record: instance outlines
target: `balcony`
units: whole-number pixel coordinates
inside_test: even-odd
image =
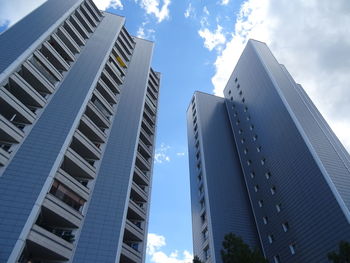
[[[53,66],[61,73],[68,70],[69,69],[69,65],[63,58],[53,47],[53,46],[46,41],[43,44],[41,49],[40,50],[40,51]]]
[[[72,63],[75,59],[75,57],[71,50],[67,47],[63,41],[55,34],[55,33],[51,35],[51,40],[50,38],[49,42],[53,47],[60,55],[66,62],[68,65],[71,61]]]
[[[73,13],[70,17],[70,21],[69,21],[72,25],[79,33],[84,39],[88,39],[89,38],[89,34],[77,18]]]
[[[120,263],[141,263],[142,261],[141,253],[133,248],[129,245],[125,243],[122,244],[122,249],[120,259]]]
[[[83,3],[87,6],[86,7],[90,12],[95,19],[95,20],[98,24],[100,21],[100,16],[94,8],[89,1],[87,1]]]
[[[91,101],[108,120],[113,113],[114,112],[113,107],[102,95],[96,88],[93,92],[93,96],[94,95],[91,100]]]
[[[141,220],[145,220],[146,216],[146,214],[145,210],[138,205],[138,204],[131,200],[129,200],[129,210],[132,212],[130,212],[133,216],[133,217],[137,218]]]
[[[56,33],[59,38],[60,38],[73,54],[79,53],[80,51],[80,47],[63,26],[61,26],[57,31]]]
[[[142,141],[143,140],[139,140],[139,145],[138,149],[139,151],[146,160],[149,160],[152,156],[152,147],[150,146],[145,145]]]
[[[133,180],[139,185],[143,185],[148,186],[149,184],[149,178],[146,174],[146,173],[141,171],[138,167],[135,166],[134,171]]]
[[[105,83],[111,90],[114,93],[120,93],[120,90],[117,83],[116,83],[110,75],[106,70],[103,70],[102,75],[101,73],[101,78]]]
[[[34,262],[39,261],[43,262],[52,261],[68,261],[72,255],[73,245],[65,240],[37,225],[34,225],[31,230],[27,238],[26,245],[26,250],[28,254],[28,260],[32,260]]]
[[[149,134],[153,135],[154,133],[154,125],[149,124],[143,117],[142,121],[142,125],[141,126],[149,136]]]
[[[84,15],[78,7],[75,12],[75,16],[79,19],[80,23],[84,26],[87,31],[91,33],[94,31],[94,27],[90,24],[88,20]]]
[[[70,206],[64,202],[60,200],[51,194],[48,194],[45,199],[42,205],[42,210],[47,218],[53,223],[58,226],[64,226],[72,228],[77,228],[80,226],[83,216],[75,209]]]
[[[153,144],[153,140],[154,136],[153,135],[149,135],[141,126],[140,133],[140,138],[143,142],[144,143],[147,145],[151,146]]]
[[[22,68],[18,73],[23,79],[37,91],[41,94],[51,94],[54,92],[55,86],[42,75],[30,62],[27,62],[23,63]]]
[[[155,117],[150,115],[147,111],[144,111],[143,114],[144,118],[148,123],[149,125],[154,126],[155,124]]]
[[[24,132],[4,117],[5,116],[0,115],[0,140],[5,142],[12,143],[19,143],[22,139],[24,136]]]
[[[101,157],[101,150],[94,144],[83,134],[78,130],[77,129],[73,136],[73,139],[71,143],[70,147],[82,157],[85,159],[99,160]]]
[[[18,99],[24,104],[40,108],[44,107],[46,103],[46,101],[39,92],[38,92],[21,77],[18,73],[13,73],[9,79],[8,87],[7,89]]]
[[[69,20],[66,20],[63,26],[75,42],[80,46],[84,46],[85,45],[85,41],[83,37],[81,35]]]
[[[120,52],[116,49],[115,45],[112,50],[112,58],[116,63],[116,65],[119,71],[121,72],[122,76],[125,76],[126,74],[125,69],[126,71],[126,63],[124,61],[118,61],[117,57],[122,60],[121,57]]]
[[[83,199],[88,200],[88,199],[90,192],[89,188],[86,185],[86,184],[79,181],[78,181],[67,173],[61,169],[59,169],[56,174],[55,178],[59,181],[65,185],[74,192],[78,195],[82,197]],[[85,182],[87,181],[82,181]]]
[[[9,153],[2,148],[0,146],[0,167],[3,166],[5,166],[10,157],[10,153]]]
[[[124,235],[124,239],[129,240],[135,241],[142,242],[144,237],[143,230],[129,220],[127,218],[126,222]]]
[[[102,79],[99,79],[98,83],[96,88],[101,94],[108,102],[108,103],[112,104],[116,104],[117,102],[117,94],[113,93],[110,88],[106,85]]]
[[[80,7],[80,11],[82,12],[85,17],[89,22],[92,27],[96,27],[98,23],[96,21],[93,17],[93,16],[89,10],[88,10],[84,4],[83,3]]]
[[[120,34],[117,40],[117,42],[122,49],[126,52],[127,55],[128,53],[128,56],[131,56],[132,52],[132,49],[127,46],[127,45],[121,36]]]
[[[150,162],[143,157],[139,152],[137,152],[136,159],[136,165],[139,169],[144,170],[145,170],[149,171],[151,166]]]
[[[1,87],[0,90],[0,103],[1,107],[0,110],[0,114],[10,121],[14,123],[22,123],[25,125],[33,123],[35,119],[36,115],[30,110],[21,102],[13,95],[7,90],[3,87]]]
[[[113,67],[110,62],[107,62],[106,65],[106,70],[115,82],[117,85],[121,85],[122,84],[122,80],[118,73],[116,72],[119,72],[117,68]]]
[[[106,140],[106,136],[100,129],[90,118],[85,115],[83,115],[79,126],[78,129],[91,141],[99,148],[100,146],[100,144],[104,143]]]
[[[74,150],[70,148],[69,147],[65,154],[64,159],[62,163],[61,168],[70,175],[75,178],[82,178],[90,180],[95,178],[96,170],[96,168],[88,163],[85,159],[80,156]]]
[[[104,132],[104,130],[110,126],[110,124],[109,117],[102,114],[100,110],[97,107],[92,101],[90,101],[87,106],[85,114],[89,117],[90,121],[91,119],[97,127]]]
[[[133,181],[131,188],[131,195],[133,200],[141,202],[147,202],[148,197],[146,192],[139,186],[134,182]]]
[[[63,77],[60,71],[56,68],[54,66],[39,50],[36,50],[32,58],[30,58],[30,61],[40,73],[44,76],[53,84],[62,80]]]

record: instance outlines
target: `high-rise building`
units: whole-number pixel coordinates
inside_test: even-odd
[[[191,186],[194,253],[206,262],[221,262],[220,251],[223,235],[232,232],[240,236],[252,247],[259,247],[270,262],[278,263],[305,262],[328,262],[327,253],[337,250],[340,240],[350,241],[350,156],[337,138],[301,86],[294,81],[283,65],[280,65],[266,45],[258,41],[250,40],[243,52],[225,88],[223,98],[196,92],[187,111]]]
[[[0,262],[15,263],[72,262],[76,263],[99,262],[144,262],[153,158],[155,129],[160,80],[160,74],[150,67],[154,43],[128,35],[124,26],[125,18],[98,10],[91,0],[50,0],[0,35],[0,217]]]

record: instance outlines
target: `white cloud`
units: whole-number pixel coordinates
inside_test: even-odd
[[[149,22],[147,20],[145,23],[144,21],[138,29],[136,34],[137,36],[137,37],[145,39],[154,40],[155,38],[155,30],[151,28],[146,28],[147,24],[149,24]]]
[[[203,12],[204,14],[209,15],[210,14],[208,8],[205,6],[204,5]]]
[[[222,31],[223,28],[219,25],[218,25],[216,30],[212,32],[207,28],[203,28],[198,31],[198,33],[204,40],[204,46],[210,51],[222,44],[225,44],[226,40],[226,38]]]
[[[190,2],[187,8],[184,13],[185,18],[194,17],[195,17],[195,10],[191,3]]]
[[[156,149],[154,159],[155,163],[157,163],[170,162],[170,158],[168,154],[168,150],[170,149],[170,146],[166,145],[163,142],[160,147],[161,148]]]
[[[176,155],[181,157],[184,156],[185,156],[185,152],[177,152]]]
[[[119,9],[123,9],[123,5],[121,1],[122,0],[94,0],[94,2],[99,9],[101,10],[105,10],[109,8]]]
[[[150,257],[150,261],[154,263],[191,263],[193,258],[192,254],[186,250],[184,250],[182,254],[182,259],[180,256],[177,250],[176,250],[172,252],[168,255],[162,251],[161,250],[162,247],[166,246],[166,241],[164,236],[159,235],[151,233],[148,234],[147,243],[147,253]]]
[[[168,19],[169,17],[169,5],[171,4],[171,0],[140,0],[140,4],[142,8],[146,11],[146,13],[150,15],[154,15],[157,19],[159,23],[163,21],[164,19]],[[160,1],[162,1],[162,6],[160,2]]]
[[[228,5],[230,1],[231,0],[222,0],[220,3],[220,5]]]
[[[267,43],[278,60],[287,67],[294,79],[301,84],[349,151],[350,149],[350,122],[348,113],[350,112],[350,92],[348,88],[350,81],[350,76],[349,72],[350,64],[349,56],[350,52],[350,26],[350,1],[346,0],[331,1],[325,0],[313,0],[309,1],[299,0],[248,0],[243,3],[231,37],[215,61],[216,72],[212,79],[215,94],[221,95],[224,87],[248,39],[253,38]]]
[[[8,25],[9,26],[13,25],[15,23],[35,9],[47,1],[45,0],[30,0],[32,1],[24,0],[15,0],[7,1],[1,0],[0,3],[0,26]]]

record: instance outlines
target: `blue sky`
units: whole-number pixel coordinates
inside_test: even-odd
[[[101,8],[126,17],[126,27],[130,33],[156,42],[153,59],[153,68],[162,73],[162,81],[159,111],[157,140],[149,231],[149,248],[147,263],[187,263],[191,261],[192,246],[186,128],[185,113],[193,92],[197,90],[220,95],[248,39],[253,38],[266,42],[270,47],[278,60],[286,66],[293,76],[305,89],[348,150],[350,149],[350,91],[348,87],[350,80],[350,39],[350,1],[344,0],[331,1],[325,0],[314,1],[294,0],[161,0],[93,0]],[[0,0],[0,32],[45,1],[43,0]]]

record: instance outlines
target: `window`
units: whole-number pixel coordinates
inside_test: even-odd
[[[266,179],[269,179],[271,177],[271,173],[270,172],[266,172],[265,175]]]
[[[199,195],[202,195],[204,191],[203,185],[202,184],[199,188]]]
[[[198,178],[198,181],[201,182],[202,180],[202,173],[200,173],[197,178]]]
[[[261,152],[262,148],[262,146],[258,146],[257,148],[257,152]]]
[[[264,216],[266,217],[263,217],[263,221],[265,225],[268,224],[268,217]]]
[[[197,168],[199,171],[201,167],[201,163],[199,161],[197,164]]]
[[[259,207],[263,207],[263,200],[260,200],[258,201]]]
[[[239,81],[238,80],[237,76],[235,79],[235,82]]]
[[[204,250],[205,261],[206,260],[210,258],[210,252],[209,247],[206,247]]]
[[[197,141],[195,147],[196,145],[197,150],[199,147],[199,141]]]
[[[195,117],[196,113],[196,108],[193,112],[193,117]]]
[[[280,263],[280,259],[279,255],[275,255],[277,256],[274,256],[274,263]]]
[[[245,103],[245,98],[242,98],[242,103]]]
[[[258,135],[255,134],[253,137],[253,141],[257,141]]]
[[[246,106],[245,105],[244,112],[247,112],[248,111],[248,107]]]
[[[195,123],[194,129],[195,133],[197,131],[198,127],[197,123],[196,125]]]
[[[240,124],[240,120],[238,119],[237,118],[236,125],[238,126]]]
[[[239,94],[241,97],[243,93],[242,90],[240,90]]]
[[[285,233],[286,232],[289,230],[289,224],[290,223],[286,222],[282,224],[282,227]]]
[[[250,172],[250,175],[252,179],[255,177],[255,172]]]
[[[198,132],[196,132],[195,137],[196,141],[198,138]]]
[[[246,119],[248,121],[252,118],[249,116],[247,116]]]
[[[234,104],[232,104],[232,110],[237,106]]]
[[[204,209],[205,205],[205,201],[204,198],[200,200],[200,203],[201,209]]]
[[[197,160],[199,160],[200,156],[200,152],[199,151],[196,155]]]
[[[231,94],[231,90],[229,90],[228,92],[229,96]]]
[[[281,204],[277,204],[276,207],[277,212],[279,213],[281,210],[282,209]]]
[[[293,243],[289,245],[289,248],[292,255],[294,255],[296,253],[295,249],[296,251],[296,247],[295,243]]]
[[[205,223],[206,219],[206,214],[205,211],[201,217],[202,224]]]
[[[243,137],[241,140],[241,144],[244,144],[245,143],[245,139]]]
[[[271,234],[269,235],[268,236],[268,240],[270,244],[272,244],[274,240],[274,236]]]
[[[230,100],[233,101],[233,97],[231,95]]]
[[[203,239],[206,240],[208,239],[208,230],[206,227],[205,229],[202,233],[203,235]]]
[[[246,147],[244,150],[244,154],[247,154],[248,153],[248,149]]]
[[[261,164],[264,165],[265,165],[266,161],[266,158],[264,158],[261,160]]]
[[[251,160],[247,160],[247,164],[249,167],[252,163],[252,161]]]
[[[238,133],[241,134],[243,133],[243,130],[241,129],[239,129]]]
[[[274,195],[276,192],[276,187],[274,186],[272,186],[270,190],[272,195]]]
[[[240,84],[238,84],[237,87],[238,90],[240,88]]]
[[[259,185],[255,185],[254,188],[255,192],[258,192],[259,188]]]
[[[254,130],[254,125],[250,125],[250,129],[251,131]]]
[[[194,124],[196,124],[197,118],[196,116],[193,121]]]
[[[237,117],[238,113],[236,112],[238,111],[234,112],[234,117]]]

